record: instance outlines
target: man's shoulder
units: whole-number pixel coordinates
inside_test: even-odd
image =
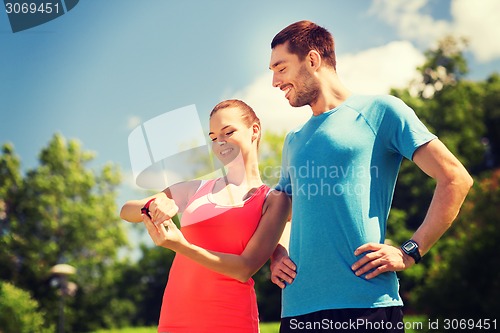
[[[388,107],[393,108],[399,107],[405,103],[402,100],[394,96],[386,94],[372,95],[367,95],[355,94],[346,100],[345,105],[361,113],[372,111],[378,109],[384,109]]]
[[[292,129],[288,131],[285,137],[285,144],[286,144],[293,139],[295,135],[299,132],[300,132],[307,122],[306,123],[299,125]]]
[[[410,108],[400,99],[394,96],[385,94],[387,95],[357,95],[348,99],[348,107],[361,116],[374,131],[378,131],[378,130],[383,122],[387,122],[391,123],[398,119],[405,118],[410,110]]]

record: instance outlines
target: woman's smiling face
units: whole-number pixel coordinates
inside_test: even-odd
[[[241,111],[236,107],[229,107],[224,109],[220,109],[211,116],[210,121],[210,130],[209,135],[212,141],[212,149],[214,153],[221,162],[226,165],[235,159],[241,151],[243,157],[252,149],[256,149],[252,147],[252,136],[253,132],[252,127],[248,127],[244,122]]]

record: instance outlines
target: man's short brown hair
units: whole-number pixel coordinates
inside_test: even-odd
[[[296,54],[300,60],[304,60],[310,50],[314,50],[318,52],[326,65],[336,69],[336,60],[334,42],[333,37],[329,31],[322,27],[310,21],[304,20],[292,24],[280,31],[273,39],[271,45],[272,50],[277,45],[288,43],[288,51],[293,54]]]

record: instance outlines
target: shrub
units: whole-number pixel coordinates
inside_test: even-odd
[[[0,282],[0,333],[27,333],[40,332],[47,333],[55,331],[53,327],[45,327],[44,314],[39,308],[38,302],[30,297],[32,296],[28,292],[18,288],[11,284],[4,282]]]

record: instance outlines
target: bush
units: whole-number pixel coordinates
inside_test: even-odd
[[[500,268],[498,264],[498,257],[496,253],[500,236],[500,229],[498,209],[500,202],[500,168],[477,180],[464,206],[455,227],[450,231],[448,236],[440,242],[438,259],[428,272],[425,285],[419,286],[415,289],[414,297],[421,311],[430,314],[434,317],[446,319],[473,319],[496,318],[500,312]]]
[[[4,282],[0,282],[0,333],[27,333],[38,332],[47,333],[55,331],[53,327],[45,328],[44,313],[39,310],[38,302],[31,298],[30,294],[24,290],[20,289],[9,283]]]

